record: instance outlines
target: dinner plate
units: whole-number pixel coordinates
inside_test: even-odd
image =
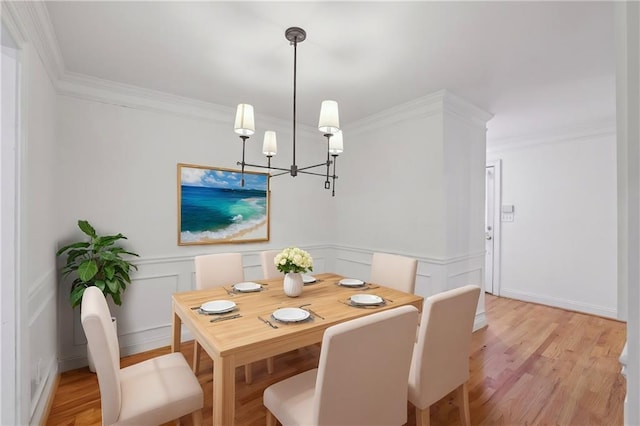
[[[350,297],[351,303],[357,305],[380,305],[384,303],[384,299],[379,296],[371,294],[355,294]]]
[[[253,282],[243,282],[233,285],[233,289],[236,291],[241,292],[254,292],[259,291],[263,288],[260,284]]]
[[[307,284],[316,282],[316,278],[315,277],[311,275],[303,274],[302,277],[303,279],[303,283]]]
[[[358,279],[354,279],[346,278],[341,280],[340,280],[338,284],[342,286],[353,287],[357,287],[362,286],[366,283],[363,281]]]
[[[211,301],[205,303],[201,305],[200,309],[204,312],[209,313],[223,313],[231,311],[237,306],[234,302],[226,300],[215,300]]]
[[[277,320],[283,322],[298,322],[306,320],[310,317],[310,313],[304,309],[298,308],[282,308],[273,312],[272,316]]]

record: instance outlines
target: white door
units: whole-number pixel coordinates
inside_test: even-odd
[[[485,291],[494,295],[494,246],[495,212],[495,166],[486,166],[486,176],[485,180],[486,184],[485,211]]]

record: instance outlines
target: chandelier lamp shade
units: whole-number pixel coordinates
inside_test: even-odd
[[[244,175],[245,167],[262,168],[277,171],[270,176],[288,175],[295,177],[299,174],[305,174],[325,177],[324,188],[332,191],[332,196],[335,196],[335,182],[338,177],[336,173],[336,161],[339,154],[343,152],[343,137],[340,129],[338,103],[333,100],[324,100],[321,105],[318,125],[318,129],[327,140],[327,154],[326,161],[303,167],[299,166],[296,161],[296,106],[297,84],[297,45],[306,39],[306,33],[301,27],[290,27],[285,32],[285,37],[294,48],[293,85],[293,116],[292,151],[293,158],[291,166],[287,168],[276,167],[271,165],[271,160],[277,153],[277,143],[276,132],[272,130],[265,130],[262,151],[267,158],[267,165],[250,164],[245,161],[246,140],[255,133],[254,109],[252,105],[243,103],[237,106],[234,129],[242,141],[242,161],[236,163],[241,167],[242,176],[241,185],[244,186]],[[319,173],[312,170],[321,167],[326,167],[326,173]]]

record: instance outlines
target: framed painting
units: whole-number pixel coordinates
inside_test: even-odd
[[[185,164],[178,164],[178,245],[189,245],[269,241],[269,173],[244,172],[244,188],[241,184],[242,175],[240,171],[228,169]]]

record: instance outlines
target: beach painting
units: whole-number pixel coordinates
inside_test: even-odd
[[[178,164],[178,245],[189,245],[269,241],[269,175],[265,173],[249,172],[245,171],[244,176],[245,186],[241,186],[242,174],[236,170],[184,164]]]

